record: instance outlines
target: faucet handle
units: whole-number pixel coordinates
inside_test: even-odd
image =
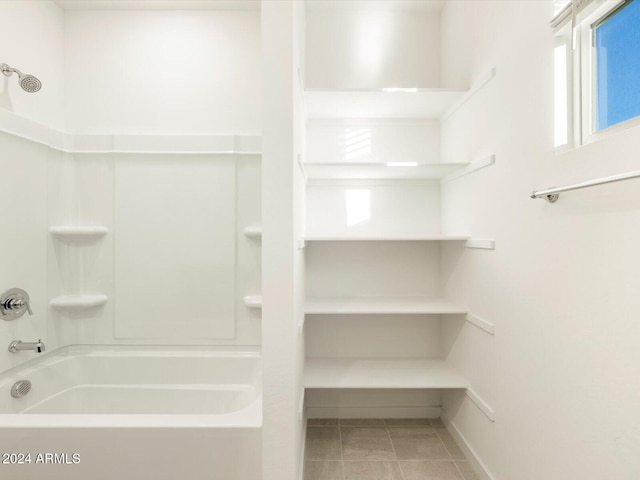
[[[0,318],[7,320],[13,320],[19,318],[26,313],[32,315],[33,313],[30,307],[29,294],[25,291],[18,288],[13,288],[4,292],[0,297]]]

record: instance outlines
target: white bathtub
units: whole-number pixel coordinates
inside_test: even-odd
[[[261,468],[261,391],[260,354],[258,350],[218,348],[93,347],[66,347],[33,360],[0,375],[0,479],[128,479],[136,480],[157,479],[259,480]],[[25,396],[17,399],[10,396],[11,385],[18,380],[31,380],[33,389]]]

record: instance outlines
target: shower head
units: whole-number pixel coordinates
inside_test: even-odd
[[[40,90],[42,86],[41,81],[33,75],[25,74],[19,74],[19,81],[21,88],[25,91],[29,93],[34,93]]]
[[[29,74],[23,74],[20,70],[13,68],[3,62],[0,66],[0,70],[6,77],[10,77],[14,73],[18,74],[19,79],[19,83],[21,87],[25,92],[32,93],[38,92],[41,89],[42,85],[41,81],[34,76]]]

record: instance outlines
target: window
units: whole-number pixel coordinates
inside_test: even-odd
[[[612,126],[614,130],[640,124],[640,0],[554,0],[558,9],[551,23],[556,35],[554,57],[555,147],[560,148],[578,146],[608,134]]]
[[[596,87],[595,130],[597,131],[640,115],[640,0],[632,0],[624,3],[623,5],[594,26],[595,44],[595,65]]]

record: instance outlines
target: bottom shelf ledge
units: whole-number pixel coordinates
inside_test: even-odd
[[[353,358],[306,358],[303,383],[305,388],[332,389],[360,388],[421,389],[465,389],[469,387],[469,382],[445,361],[416,358],[357,359]]]
[[[78,294],[76,295],[69,295],[57,297],[50,301],[50,305],[54,308],[62,310],[80,310],[92,308],[104,305],[108,299],[107,295],[93,294]]]

